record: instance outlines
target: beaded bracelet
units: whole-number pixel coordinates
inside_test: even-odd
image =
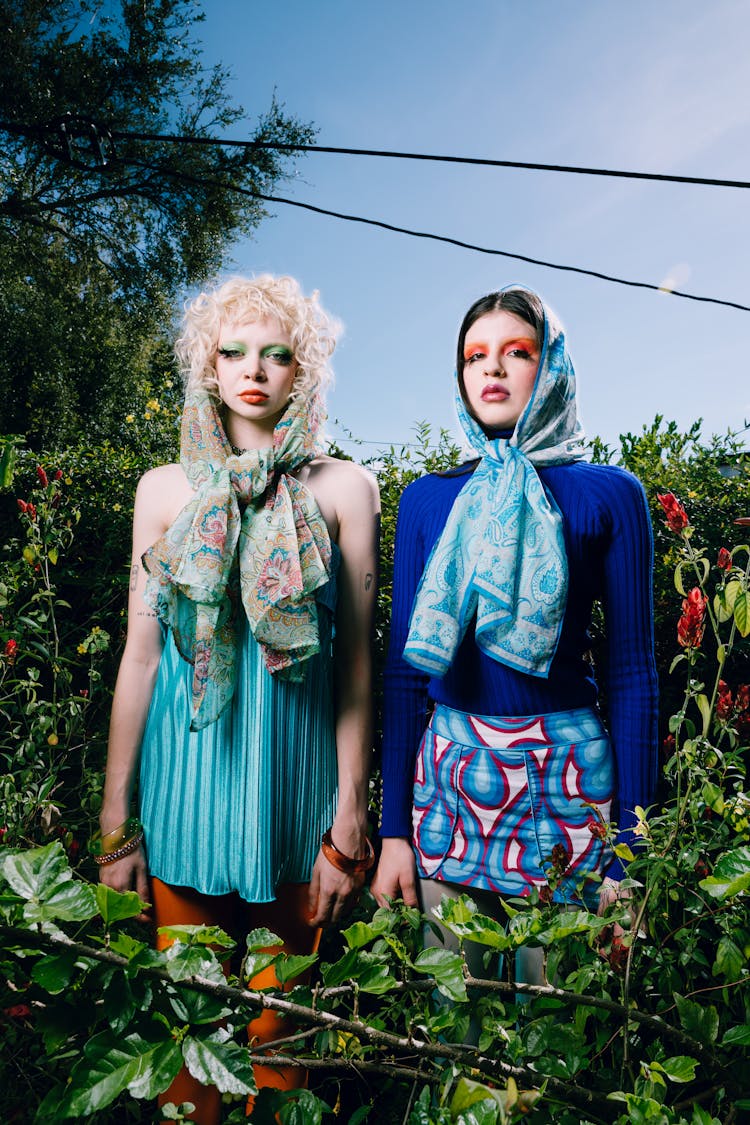
[[[341,852],[334,844],[332,838],[332,830],[329,828],[322,837],[321,849],[325,857],[335,868],[343,873],[351,875],[367,872],[375,863],[375,853],[370,839],[365,835],[364,840],[366,852],[365,857],[359,859],[350,857]]]
[[[94,834],[89,843],[89,851],[96,863],[100,865],[114,862],[136,850],[144,840],[143,826],[138,818],[132,817],[110,832],[103,835],[100,831]]]
[[[142,843],[144,839],[144,834],[141,830],[137,835],[133,837],[119,848],[109,852],[98,855],[93,854],[94,861],[100,866],[112,863],[134,852]]]

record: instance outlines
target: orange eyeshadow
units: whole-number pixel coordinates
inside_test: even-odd
[[[503,348],[504,353],[515,348],[522,348],[533,354],[537,352],[537,344],[535,340],[528,338],[517,338],[506,343]]]
[[[488,344],[479,342],[467,346],[464,351],[464,360],[467,361],[475,355],[480,353],[485,354],[488,352]]]

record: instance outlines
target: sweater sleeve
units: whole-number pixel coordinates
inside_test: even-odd
[[[395,540],[392,604],[389,650],[384,673],[384,691],[382,765],[383,798],[380,830],[382,836],[411,837],[411,817],[414,767],[418,746],[425,727],[428,702],[428,678],[403,660],[402,654],[407,635],[413,600],[423,571],[425,560],[424,538],[419,499],[421,480],[405,490],[400,501]]]
[[[658,766],[658,683],[654,656],[653,593],[653,542],[650,518],[644,490],[636,477],[616,469],[607,503],[611,526],[611,536],[604,560],[604,588],[602,597],[606,627],[606,679],[610,734],[615,756],[618,784],[618,842],[634,844],[635,805],[646,807],[653,802],[656,790]],[[607,874],[614,879],[623,878],[623,865],[616,857]]]

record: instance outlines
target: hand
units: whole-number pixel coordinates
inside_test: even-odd
[[[351,910],[358,900],[363,886],[365,877],[364,873],[349,875],[340,871],[330,863],[320,851],[316,859],[309,888],[309,921],[311,926],[321,926],[326,927],[337,923]]]
[[[389,837],[383,839],[380,858],[371,887],[371,891],[379,906],[388,906],[387,900],[401,899],[409,906],[418,906],[416,863],[410,841],[403,837]]]
[[[99,878],[102,883],[121,893],[135,891],[143,902],[149,903],[150,894],[145,853],[141,846],[133,852],[112,863],[101,865],[99,869]],[[149,915],[144,912],[137,916],[139,921],[149,921]]]

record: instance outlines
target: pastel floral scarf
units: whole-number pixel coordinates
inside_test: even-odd
[[[234,694],[237,672],[237,614],[240,602],[269,672],[297,681],[304,677],[304,662],[320,651],[315,591],[328,580],[332,548],[327,527],[311,492],[290,473],[318,453],[317,435],[322,419],[322,406],[317,395],[292,400],[275,429],[270,448],[233,453],[213,399],[204,391],[189,393],[181,421],[181,464],[196,493],[163,536],[142,556],[150,575],[145,598],[172,632],[179,653],[193,665],[191,731],[206,727],[222,713]]]
[[[473,617],[477,645],[494,660],[525,673],[546,678],[557,647],[567,600],[568,572],[561,515],[552,498],[547,496],[534,466],[562,464],[581,459],[583,435],[575,404],[575,376],[561,327],[545,307],[544,338],[532,396],[510,437],[489,437],[468,412],[456,378],[456,403],[460,422],[469,442],[481,457],[479,465],[456,498],[443,531],[430,556],[414,601],[404,659],[429,675],[442,676],[447,671]]]

